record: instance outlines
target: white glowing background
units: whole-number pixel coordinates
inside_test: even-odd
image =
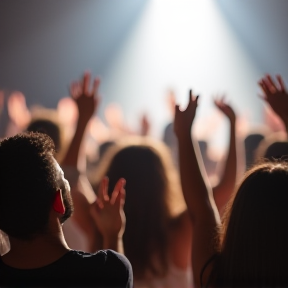
[[[206,120],[213,112],[212,95],[225,92],[229,101],[236,109],[239,114],[249,113],[252,122],[259,122],[261,118],[261,106],[260,101],[257,97],[257,81],[261,75],[254,64],[223,18],[214,0],[150,0],[137,24],[133,29],[124,45],[120,47],[116,57],[112,59],[103,79],[103,93],[123,106],[127,122],[133,127],[137,127],[140,113],[147,112],[154,124],[153,134],[160,137],[163,127],[169,120],[169,115],[166,103],[166,90],[170,87],[175,90],[178,102],[183,105],[187,102],[189,87],[201,96],[197,120],[198,118],[197,135],[201,136],[209,131],[213,122]],[[223,144],[227,134],[227,126],[220,124],[208,138],[219,144]],[[212,136],[217,132],[216,137]]]

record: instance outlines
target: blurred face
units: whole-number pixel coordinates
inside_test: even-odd
[[[65,211],[64,216],[63,214],[60,220],[63,224],[72,214],[74,208],[72,199],[71,195],[69,182],[65,179],[63,171],[55,159],[55,166],[57,171],[58,177],[57,181],[58,181],[59,188],[61,189],[62,193],[63,202],[65,207]]]

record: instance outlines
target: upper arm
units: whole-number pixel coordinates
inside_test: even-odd
[[[191,261],[192,237],[192,227],[189,215],[188,210],[187,210],[182,213],[176,218],[172,220],[171,226],[170,237],[169,253],[174,265],[180,269],[185,270],[189,267],[191,267]]]
[[[205,218],[193,221],[192,251],[192,264],[193,276],[196,287],[200,287],[201,281],[200,276],[201,278],[201,273],[205,265],[209,260],[217,251],[217,226],[216,222],[212,220],[212,216],[208,214]],[[213,266],[209,265],[205,270],[202,279],[202,283],[207,283],[209,277]],[[213,215],[214,220],[215,216]]]
[[[72,196],[74,204],[74,212],[72,218],[71,218],[77,225],[82,231],[85,235],[87,240],[88,240],[88,249],[90,252],[94,252],[98,250],[102,249],[102,237],[90,213],[90,207],[91,205],[83,194],[77,190],[73,190],[75,191],[72,191]]]

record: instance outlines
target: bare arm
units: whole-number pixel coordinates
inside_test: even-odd
[[[236,141],[236,127],[235,129],[236,118],[235,114],[233,110],[230,106],[225,103],[223,99],[214,102],[220,111],[221,111],[226,115],[229,120],[230,126],[230,131],[229,148],[225,165],[220,181],[217,186],[213,188],[213,193],[216,204],[220,214],[225,206],[234,190],[236,181],[237,171],[237,164]]]
[[[220,221],[219,215],[213,198],[211,189],[206,185],[206,181],[203,175],[203,165],[200,154],[193,142],[191,136],[191,128],[196,112],[198,97],[192,97],[192,93],[190,90],[189,103],[185,111],[180,111],[178,106],[175,107],[175,113],[174,128],[178,139],[181,182],[184,196],[193,227],[192,244],[192,264],[195,283],[200,288],[200,274],[203,267],[208,260],[215,252],[213,245],[213,242],[217,225]],[[209,274],[204,274],[205,279]]]
[[[85,72],[82,81],[76,82],[78,81],[73,82],[70,87],[70,93],[77,106],[79,114],[75,133],[73,137],[67,152],[61,164],[63,167],[70,168],[77,170],[80,150],[81,145],[88,122],[96,110],[99,102],[98,89],[100,82],[99,78],[95,78],[94,80],[92,89],[90,89],[90,80],[91,76],[89,72]],[[72,195],[75,208],[72,219],[79,227],[85,235],[87,239],[89,252],[94,252],[102,248],[101,241],[101,237],[93,218],[90,213],[91,202],[95,200],[91,197],[95,197],[94,192],[87,179],[86,178],[88,185],[82,185],[80,177],[86,177],[85,173],[81,176],[77,175],[77,179],[73,179],[73,182],[78,183],[72,189]]]
[[[70,93],[75,102],[76,102],[79,114],[75,133],[73,137],[65,157],[62,162],[62,165],[68,166],[72,166],[77,168],[78,161],[80,148],[85,131],[87,125],[90,119],[93,115],[97,108],[99,100],[98,91],[99,86],[100,82],[99,78],[95,78],[93,84],[92,90],[89,89],[91,74],[86,72],[83,77],[82,83],[76,81],[72,83],[70,89]]]

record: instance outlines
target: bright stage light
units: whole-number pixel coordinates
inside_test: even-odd
[[[108,95],[121,104],[130,123],[137,123],[139,113],[146,111],[152,116],[153,121],[157,123],[153,133],[159,134],[168,117],[167,107],[165,101],[165,91],[170,87],[175,89],[178,100],[181,104],[187,103],[188,88],[193,88],[196,93],[201,95],[198,119],[198,133],[208,128],[200,126],[201,120],[210,115],[212,110],[212,95],[216,93],[226,93],[230,102],[240,111],[253,107],[253,121],[257,121],[261,118],[259,104],[256,94],[256,83],[260,74],[242,46],[226,23],[217,7],[214,0],[151,0],[125,43],[121,48],[108,70],[104,89]],[[223,126],[219,131],[222,145],[225,137]]]

